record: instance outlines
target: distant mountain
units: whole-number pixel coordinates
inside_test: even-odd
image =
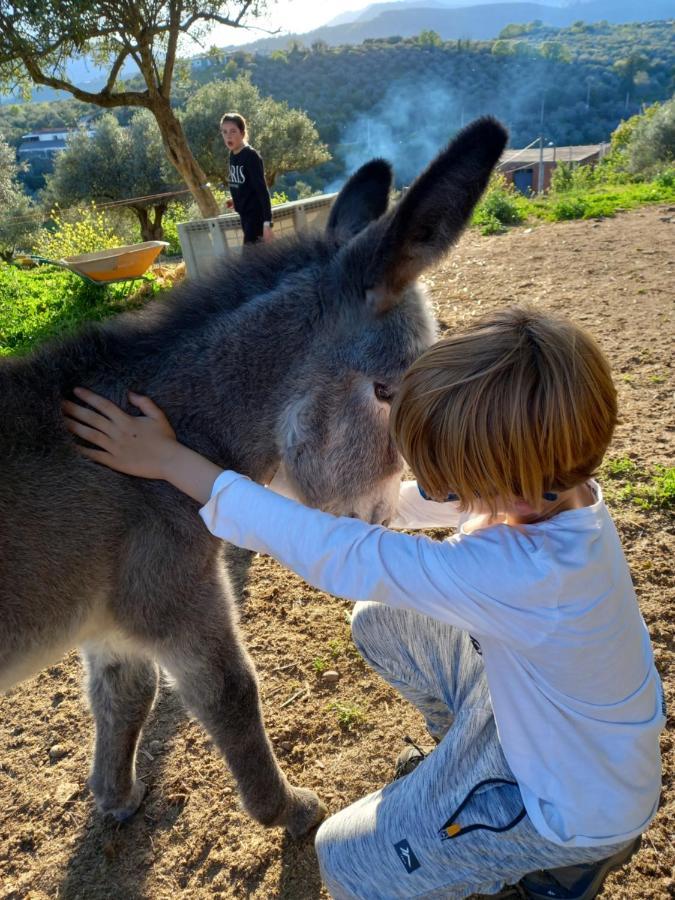
[[[496,38],[501,30],[509,24],[517,24],[540,20],[546,24],[561,27],[570,26],[574,21],[596,22],[605,20],[613,24],[671,19],[675,17],[675,5],[672,0],[593,0],[564,6],[527,2],[507,2],[500,0],[486,4],[466,5],[472,0],[464,0],[461,6],[439,0],[402,0],[396,3],[377,3],[355,13],[356,19],[323,27],[301,34],[293,34],[263,39],[241,46],[226,49],[266,52],[284,48],[294,39],[308,46],[317,41],[322,41],[332,46],[361,43],[365,40],[394,36],[409,37],[426,30],[436,31],[444,40],[468,39],[487,40]]]
[[[450,9],[485,5],[485,0],[406,0],[394,0],[394,2],[379,2],[370,4],[364,8],[346,12],[325,23],[323,27],[340,25],[358,21],[363,22],[375,18],[380,14],[391,10],[395,11],[404,8],[439,8]],[[568,5],[578,2],[589,2],[589,0],[547,0],[546,5],[556,7]],[[504,4],[508,3],[512,4],[515,0],[493,0],[494,3]]]

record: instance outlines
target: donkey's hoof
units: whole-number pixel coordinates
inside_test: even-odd
[[[295,839],[305,836],[323,820],[327,814],[327,808],[314,792],[301,788],[293,788],[293,801],[283,823],[290,835]]]
[[[144,798],[147,791],[147,787],[142,781],[137,780],[134,785],[130,794],[125,803],[110,801],[97,802],[98,807],[103,814],[111,816],[119,823],[124,823],[130,820],[138,810]]]

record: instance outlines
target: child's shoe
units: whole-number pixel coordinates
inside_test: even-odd
[[[531,900],[591,900],[597,896],[608,874],[613,870],[622,867],[638,850],[642,840],[639,835],[635,840],[612,856],[594,863],[566,867],[530,873],[520,880],[519,885],[525,892],[525,896]]]
[[[425,759],[428,754],[415,744],[409,736],[405,736],[404,741],[410,745],[399,754],[396,760],[394,776],[393,780],[397,780],[409,774]]]

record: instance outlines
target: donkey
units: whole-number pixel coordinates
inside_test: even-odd
[[[266,483],[281,464],[296,493],[306,504],[383,523],[393,514],[402,465],[388,430],[389,406],[403,372],[435,338],[435,325],[414,279],[448,249],[466,223],[505,145],[506,133],[496,121],[485,117],[466,128],[425,171],[392,210],[386,211],[392,172],[382,159],[366,164],[351,177],[334,203],[325,233],[252,249],[204,279],[185,283],[162,300],[0,365],[0,465],[0,691],[31,675],[77,645],[83,653],[96,732],[90,786],[99,809],[123,822],[137,810],[146,790],[134,771],[140,731],[156,696],[159,668],[170,674],[185,704],[206,728],[234,774],[244,808],[261,823],[301,836],[321,819],[326,811],[314,792],[290,785],[280,769],[264,729],[254,668],[241,640],[222,544],[205,531],[193,502],[165,483],[132,479],[81,458],[63,424],[59,403],[77,385],[88,386],[125,407],[127,390],[151,395],[166,411],[180,440],[221,465]]]

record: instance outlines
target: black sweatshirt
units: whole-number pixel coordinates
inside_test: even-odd
[[[270,195],[265,181],[263,161],[257,151],[246,144],[237,154],[230,152],[229,159],[229,185],[234,207],[242,219],[256,220],[261,223],[272,219]]]

